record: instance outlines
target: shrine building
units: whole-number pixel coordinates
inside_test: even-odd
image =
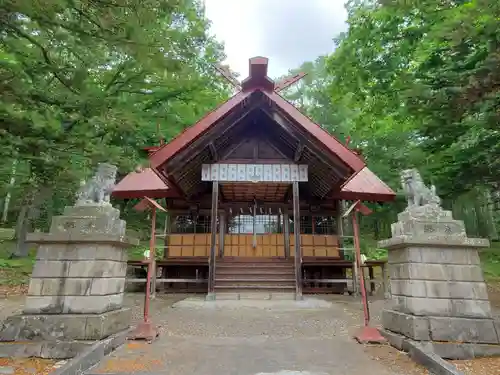
[[[385,202],[395,199],[395,193],[366,167],[363,158],[320,127],[278,93],[298,80],[300,76],[276,83],[267,76],[268,58],[256,57],[249,60],[249,77],[242,81],[237,93],[169,142],[149,149],[150,167],[130,173],[115,186],[113,197],[127,199],[148,197],[160,200],[169,213],[165,226],[163,259],[156,261],[163,274],[158,280],[168,292],[183,291],[205,292],[209,295],[263,291],[271,293],[291,292],[301,297],[302,293],[343,292],[347,285],[346,270],[352,267],[352,240],[348,246],[344,232],[342,214],[350,201]],[[372,262],[371,268],[382,264]]]

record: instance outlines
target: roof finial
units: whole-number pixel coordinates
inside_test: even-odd
[[[259,56],[249,59],[249,75],[241,84],[242,91],[248,91],[257,88],[266,91],[274,91],[275,86],[274,81],[267,76],[268,70],[268,58]]]

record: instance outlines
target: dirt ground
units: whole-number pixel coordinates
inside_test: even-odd
[[[396,373],[411,375],[430,375],[428,371],[424,367],[417,364],[406,353],[388,345],[364,345],[364,352],[374,360],[382,364]],[[363,319],[362,305],[360,301],[355,301],[353,297],[339,296],[330,296],[330,299],[346,305],[350,311],[361,326]],[[380,326],[380,314],[384,306],[384,300],[379,296],[371,297],[370,304],[370,314],[372,326]],[[356,331],[357,327],[353,326],[352,329],[353,334]]]
[[[58,365],[58,362],[53,360],[35,358],[23,359],[16,359],[0,358],[0,374],[21,375],[48,375],[57,369]]]

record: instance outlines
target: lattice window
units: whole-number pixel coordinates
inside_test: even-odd
[[[211,216],[202,215],[197,216],[189,215],[180,215],[175,218],[173,223],[171,233],[175,234],[186,233],[211,233]],[[219,227],[219,220],[217,220],[217,232]]]
[[[319,234],[330,235],[337,234],[337,225],[336,218],[332,216],[317,216],[315,217],[314,218],[315,225],[314,227],[313,234]]]
[[[253,234],[255,226],[255,234],[270,234],[283,233],[283,220],[281,215],[256,215],[255,218],[251,215],[237,215],[235,216],[229,217],[228,226],[228,233],[233,234]]]
[[[336,218],[332,216],[300,216],[300,233],[305,234],[315,234],[332,235],[337,233]],[[293,216],[290,216],[289,225],[290,233],[294,233],[294,225]]]

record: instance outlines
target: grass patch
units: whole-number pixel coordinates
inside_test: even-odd
[[[484,275],[487,280],[500,281],[500,242],[492,242],[490,248],[480,251],[480,256]]]
[[[0,241],[0,285],[16,286],[19,285],[27,284],[31,275],[36,252],[35,248],[31,250],[29,256],[26,258],[9,259],[10,255],[15,247],[15,242],[11,241]]]
[[[5,241],[10,241],[14,239],[15,234],[15,230],[11,228],[0,228],[0,242]]]
[[[27,258],[18,258],[10,259],[11,254],[15,248],[16,244],[14,241],[0,241],[0,286],[15,286],[28,284],[35,261],[36,253],[36,247],[32,248]],[[129,260],[140,260],[144,259],[144,251],[149,249],[149,241],[143,241],[139,246],[133,247],[128,249],[128,256]],[[157,260],[163,258],[163,249],[157,249],[156,256]]]

